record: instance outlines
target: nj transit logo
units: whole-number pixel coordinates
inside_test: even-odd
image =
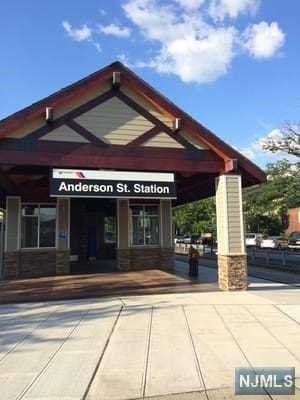
[[[263,368],[235,368],[235,395],[263,395],[267,394],[276,395],[295,395],[295,368]]]

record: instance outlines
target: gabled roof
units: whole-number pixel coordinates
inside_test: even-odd
[[[44,115],[46,107],[52,107],[56,108],[71,101],[111,78],[113,72],[121,72],[121,81],[125,83],[134,90],[143,95],[157,107],[175,118],[181,118],[183,128],[187,130],[195,138],[203,142],[227,163],[231,165],[237,163],[237,168],[246,173],[251,179],[252,183],[260,183],[266,180],[265,174],[261,169],[198,122],[151,86],[120,62],[115,62],[86,77],[23,109],[7,117],[0,121],[0,138],[7,137],[11,131],[19,128],[26,122],[28,122]]]

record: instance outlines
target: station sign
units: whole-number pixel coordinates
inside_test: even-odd
[[[163,198],[168,199],[176,199],[176,193],[174,173],[143,172],[100,170],[66,169],[53,168],[50,173],[50,196],[55,197],[83,197],[106,198],[138,198],[159,199]]]

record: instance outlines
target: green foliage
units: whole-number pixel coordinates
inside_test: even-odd
[[[216,225],[215,198],[209,198],[202,200],[198,201],[181,206],[175,208],[173,217],[177,233],[180,234],[198,234],[210,232],[212,231],[212,225]]]
[[[254,187],[244,190],[243,196],[244,202],[244,209],[246,228],[247,232],[259,232],[271,235],[277,235],[283,232],[286,227],[284,225],[284,216],[288,208],[300,207],[300,163],[292,164],[287,160],[281,160],[276,163],[268,164],[266,172],[268,177],[267,183],[258,187]]]
[[[268,183],[259,186],[247,188],[243,191],[245,223],[247,232],[258,232],[273,235],[278,235],[285,231],[284,220],[284,216],[288,208],[300,207],[300,163],[293,164],[286,160],[281,160],[276,163],[268,164],[266,171],[268,178]],[[213,231],[211,227],[216,225],[215,198],[209,198],[207,199],[198,201],[175,208],[174,213],[174,221],[177,234],[199,234]]]

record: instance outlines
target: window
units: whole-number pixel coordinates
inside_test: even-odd
[[[136,246],[141,245],[159,245],[159,209],[157,205],[135,205],[130,207],[131,213],[131,241],[132,245]]]
[[[116,241],[116,218],[113,216],[106,216],[104,219],[104,242],[107,243],[115,243]]]
[[[56,205],[49,205],[30,204],[22,206],[21,235],[21,248],[36,248],[55,247],[56,221]]]

